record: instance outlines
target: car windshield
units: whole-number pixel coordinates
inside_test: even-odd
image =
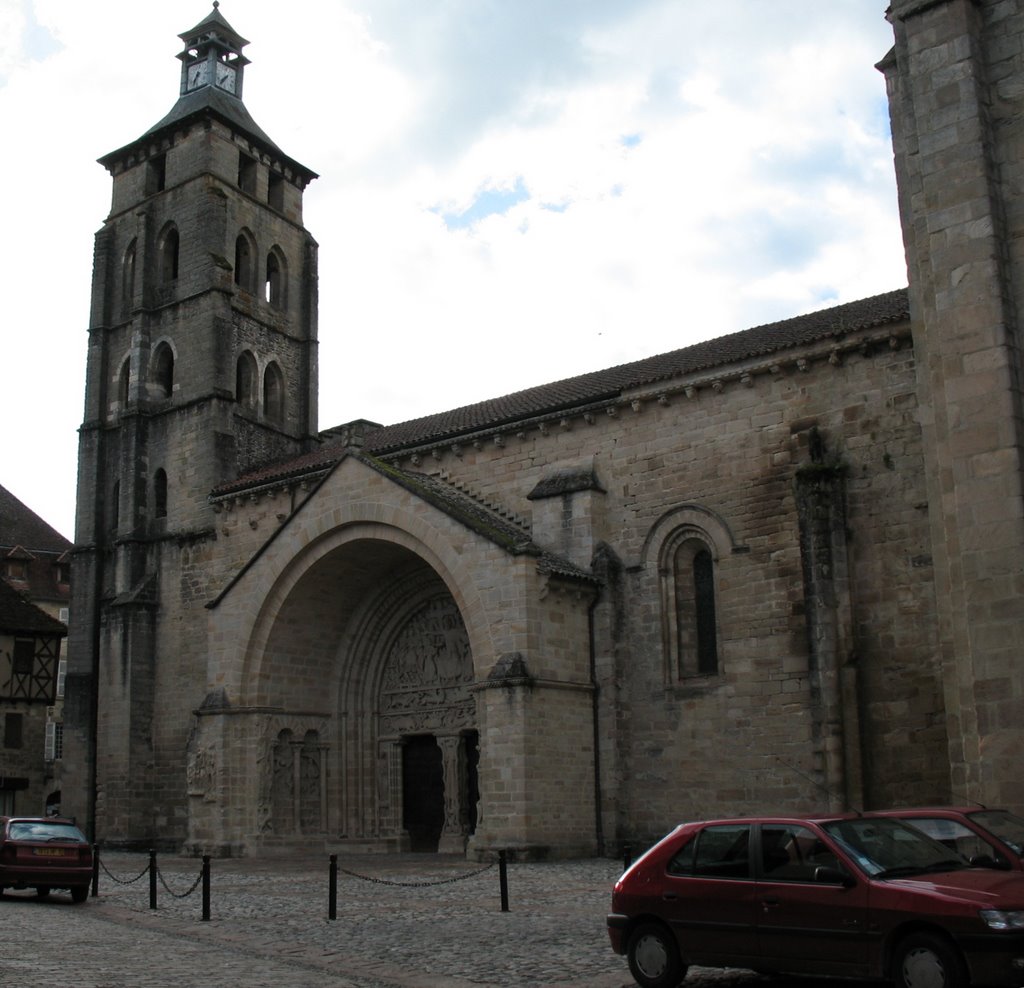
[[[1019,856],[1024,856],[1024,819],[1004,810],[983,810],[966,814],[976,823],[999,838]]]
[[[970,867],[964,858],[917,830],[897,820],[882,818],[859,818],[825,823],[822,828],[845,849],[865,872],[875,878],[893,878]]]
[[[62,841],[84,843],[86,839],[80,830],[72,824],[43,821],[22,820],[10,822],[8,833],[8,839],[22,841]]]

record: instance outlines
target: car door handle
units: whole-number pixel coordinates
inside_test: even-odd
[[[663,901],[675,901],[678,899],[678,895],[673,892],[665,892],[662,897]]]
[[[761,901],[762,907],[766,912],[771,909],[777,907],[781,904],[781,900],[777,897],[772,896],[764,898]]]

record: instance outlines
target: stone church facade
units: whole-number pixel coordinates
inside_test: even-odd
[[[180,100],[141,138],[101,159],[113,177],[113,208],[96,240],[65,716],[64,805],[107,843],[236,855],[292,846],[562,856],[608,853],[658,836],[683,818],[774,810],[798,812],[970,800],[1022,809],[1018,765],[1023,737],[1021,369],[1016,339],[1021,277],[1024,12],[1002,0],[894,0],[888,13],[896,45],[879,66],[887,78],[910,288],[394,426],[357,421],[321,433],[317,420],[317,244],[302,223],[302,193],[315,174],[283,153],[255,123],[242,101],[246,43],[216,9],[183,38]]]

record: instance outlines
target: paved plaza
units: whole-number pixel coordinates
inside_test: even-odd
[[[633,985],[625,960],[611,952],[604,924],[613,883],[621,869],[619,862],[604,859],[508,865],[508,912],[502,912],[498,866],[486,868],[457,857],[426,855],[340,856],[336,920],[328,920],[329,857],[212,860],[209,921],[203,921],[201,885],[187,895],[202,873],[199,860],[164,854],[158,857],[157,910],[151,910],[147,855],[103,853],[98,896],[76,907],[67,893],[54,892],[48,900],[38,900],[32,892],[7,892],[0,902],[0,985],[16,988],[164,988],[199,985],[205,988],[493,988],[625,988]],[[692,970],[685,984],[735,988],[786,982],[738,971],[715,972]]]

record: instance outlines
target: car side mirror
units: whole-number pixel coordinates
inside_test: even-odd
[[[969,861],[971,866],[975,867],[1002,870],[1011,870],[1010,863],[1001,857],[997,859],[987,854],[981,854],[970,857]]]
[[[824,884],[839,885],[845,888],[853,887],[856,884],[851,876],[837,868],[826,866],[818,866],[814,872],[814,882]]]

